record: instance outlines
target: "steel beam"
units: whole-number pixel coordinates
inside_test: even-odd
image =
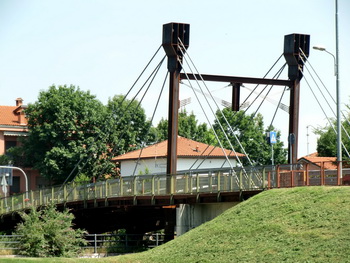
[[[180,75],[180,79],[187,79],[187,77],[191,80],[199,80],[210,81],[221,82],[236,83],[257,84],[268,85],[283,86],[287,86],[289,87],[293,85],[293,82],[289,80],[270,79],[262,78],[239,77],[235,76],[212,75],[205,74],[201,75],[197,74],[187,74],[181,73]]]
[[[298,163],[297,162],[298,146],[298,138],[299,116],[299,112],[300,90],[300,81],[301,80],[298,79],[294,80],[292,88],[290,90],[290,110],[289,115],[290,113],[289,124],[289,136],[294,136],[293,140],[289,140],[288,155],[288,159],[289,163],[294,164]]]
[[[179,73],[175,71],[176,72],[170,72],[169,98],[168,117],[168,139],[167,150],[168,148],[167,157],[167,174],[169,175],[176,174],[177,170],[177,147],[178,125],[178,110],[180,106],[179,97],[179,84],[180,82]],[[167,180],[167,189],[171,190],[170,189],[171,184],[169,179],[169,183]]]
[[[241,83],[231,83],[232,85],[232,111],[239,111],[240,109],[240,89]]]

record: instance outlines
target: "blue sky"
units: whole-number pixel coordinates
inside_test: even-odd
[[[171,22],[189,23],[191,27],[189,54],[201,73],[253,77],[262,77],[282,53],[284,36],[293,33],[311,34],[311,46],[322,45],[335,55],[335,2],[331,0],[265,0],[225,1],[221,0],[163,1],[150,0],[146,1],[49,0],[45,1],[26,0],[0,0],[0,105],[14,105],[16,97],[22,97],[26,104],[35,102],[40,91],[45,90],[51,85],[73,84],[84,90],[88,90],[104,103],[117,94],[125,94],[162,41],[162,25]],[[339,25],[340,83],[342,103],[349,104],[350,68],[350,0],[338,0],[339,10]],[[299,157],[307,154],[306,126],[311,125],[315,127],[324,126],[327,122],[304,80],[301,84],[301,109],[299,132]],[[332,57],[324,52],[311,50],[309,60],[331,93],[335,95],[335,82]],[[191,97],[193,102],[187,106],[187,111],[193,111],[201,121],[206,121],[190,89],[182,86],[179,99]],[[229,100],[231,92],[224,84],[213,84],[208,87],[213,91],[213,95],[222,99]],[[287,138],[288,115],[279,112],[274,124],[281,131],[283,140]],[[155,91],[143,106],[150,118],[153,110]],[[316,137],[309,128],[309,153],[314,152],[316,148]],[[266,125],[271,121],[271,115],[274,109],[273,104],[271,109],[262,109]],[[163,109],[156,116],[155,125],[161,117],[165,117],[167,98],[162,99]],[[277,101],[281,92],[277,89],[272,94]],[[280,78],[288,78],[285,72]],[[165,69],[161,73],[163,79]]]

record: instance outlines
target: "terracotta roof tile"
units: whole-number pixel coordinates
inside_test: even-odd
[[[221,148],[198,142],[179,136],[178,139],[178,157],[197,157],[203,155],[203,156],[218,157],[223,157],[225,156]],[[167,140],[150,146],[143,148],[141,158],[145,158],[164,157],[167,155]],[[116,156],[118,157],[113,158],[114,161],[118,161],[132,159],[138,159],[140,154],[141,150],[135,150],[122,155]],[[235,153],[229,150],[225,149],[226,156],[236,157],[236,154],[239,157],[244,157],[244,154],[240,153]]]
[[[0,125],[23,126],[27,125],[27,121],[24,117],[24,123],[22,124],[19,123],[19,118],[17,112],[20,110],[21,106],[0,106]]]
[[[314,163],[316,165],[320,166],[320,165],[323,161],[324,165],[324,168],[327,169],[337,169],[336,162],[337,158],[335,157],[319,157],[317,152],[310,154],[303,157],[299,158],[298,162],[300,162],[304,160],[310,163]]]

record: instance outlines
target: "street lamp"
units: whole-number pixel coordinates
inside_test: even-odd
[[[337,76],[338,72],[337,73],[338,69],[337,62],[336,58],[331,52],[327,51],[325,47],[319,46],[313,46],[313,49],[321,51],[324,51],[332,56],[334,60],[334,75]]]
[[[316,128],[315,127],[311,125],[308,125],[306,126],[307,130],[307,155],[309,155],[309,127],[311,127],[315,129],[316,131]]]
[[[338,60],[338,52],[337,53],[337,58],[330,52],[326,50],[326,48],[318,46],[314,46],[313,49],[321,51],[324,51],[332,56],[334,60],[334,73],[336,77],[336,106],[337,110],[336,112],[337,132],[337,159],[339,166],[339,175],[341,179],[342,177],[342,149],[341,128],[341,117],[340,104],[341,106],[340,97],[339,79]],[[337,47],[337,52],[338,50],[338,48]]]

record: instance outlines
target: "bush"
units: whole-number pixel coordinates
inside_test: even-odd
[[[24,213],[20,213],[24,222],[17,225],[15,234],[21,235],[19,248],[20,254],[33,257],[72,257],[78,255],[81,250],[81,246],[86,244],[86,241],[83,239],[84,231],[79,229],[75,230],[72,227],[72,220],[74,219],[74,215],[70,213],[67,209],[62,212],[57,211],[55,205],[50,205],[44,209],[37,211],[33,206],[28,214]]]

